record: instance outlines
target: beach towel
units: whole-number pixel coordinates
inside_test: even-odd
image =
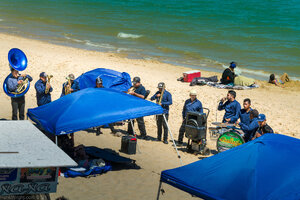
[[[256,84],[255,84],[248,86],[238,86],[230,85],[226,85],[219,83],[211,82],[207,82],[206,85],[213,87],[215,87],[221,89],[227,89],[240,90],[244,90],[257,88],[260,86]]]
[[[254,79],[243,76],[239,76],[235,77],[234,81],[234,85],[237,86],[250,86],[255,84],[255,80]]]
[[[73,168],[67,168],[67,169],[64,173],[64,177],[68,178],[73,177],[71,178],[78,177],[87,177],[93,175],[98,175],[112,170],[112,166],[110,164],[106,163],[106,165],[101,167],[97,166],[93,166],[88,168],[77,167]]]

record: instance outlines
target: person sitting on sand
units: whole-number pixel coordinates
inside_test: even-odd
[[[280,85],[290,81],[289,77],[287,73],[285,73],[280,77],[279,81],[277,78],[276,80],[275,74],[271,74],[269,78],[269,83],[273,84],[277,86],[281,86]]]
[[[250,119],[250,111],[252,110],[251,105],[251,100],[248,98],[246,98],[245,100],[244,98],[243,105],[244,108],[240,110],[239,114],[240,122],[242,122],[244,124],[249,125],[251,120]]]
[[[240,111],[241,109],[240,103],[235,100],[236,96],[236,92],[232,90],[231,90],[227,92],[227,97],[222,98],[218,106],[218,110],[220,111],[225,109],[225,112],[222,123],[234,123],[238,120]],[[227,98],[227,100],[224,104],[224,102]]]
[[[237,64],[236,62],[231,62],[229,68],[225,69],[222,75],[221,82],[221,83],[226,85],[230,84],[234,84],[234,80],[236,76],[234,70],[236,68]]]
[[[259,114],[257,110],[255,109],[254,109],[250,111],[250,120],[251,120],[249,125],[243,124],[245,123],[240,122],[239,125],[244,133],[244,138],[245,142],[251,141],[251,140],[255,135],[255,134],[259,127],[258,120],[258,116]]]
[[[183,138],[185,131],[186,119],[187,113],[191,111],[196,112],[203,113],[203,109],[201,101],[200,102],[197,98],[197,93],[195,90],[191,90],[190,93],[190,99],[187,99],[185,102],[182,113],[183,121],[181,126],[179,130],[179,134],[178,138],[177,145],[180,146],[183,144]]]

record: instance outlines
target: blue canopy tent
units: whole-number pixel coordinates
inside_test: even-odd
[[[104,88],[87,88],[74,93],[66,95],[48,104],[28,110],[27,114],[30,119],[35,122],[47,132],[57,135],[67,134],[93,127],[95,127],[120,121],[124,120],[133,119],[145,116],[163,114],[163,110],[161,106],[146,100],[121,92]],[[172,133],[168,130],[175,145]],[[176,145],[175,148],[179,158],[180,158]],[[163,115],[166,122],[165,116]]]
[[[128,73],[124,72],[120,72],[109,69],[102,68],[98,68],[84,73],[75,80],[79,82],[80,89],[91,88],[97,87],[96,86],[96,78],[98,77],[102,78],[104,88],[108,88],[123,92],[124,91],[128,91],[128,89],[132,86],[131,81],[130,75]]]
[[[161,183],[164,182],[198,197],[205,199],[241,199],[245,200],[250,199],[260,200],[271,199],[276,199],[280,200],[287,199],[300,199],[300,191],[299,187],[300,183],[300,140],[287,136],[275,134],[266,134],[250,142],[205,159],[178,168],[162,171],[159,190],[160,192]]]

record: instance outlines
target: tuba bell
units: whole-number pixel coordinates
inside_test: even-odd
[[[24,52],[21,50],[17,48],[14,48],[10,50],[8,54],[8,58],[10,70],[15,69],[13,70],[21,71],[25,70],[27,67],[28,60]],[[16,92],[10,92],[7,87],[7,83],[8,79],[12,76],[11,75],[10,73],[6,78],[3,84],[3,88],[5,93],[9,96],[14,98],[24,96],[27,92],[29,90],[30,84],[30,82],[26,77],[23,81],[23,83],[18,85],[17,88]]]

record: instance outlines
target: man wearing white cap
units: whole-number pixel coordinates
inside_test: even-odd
[[[66,78],[67,80],[68,81],[63,84],[61,97],[65,96],[66,95],[65,92],[66,89],[72,93],[80,90],[80,87],[78,82],[76,81],[75,80],[75,76],[73,74],[69,74]]]
[[[183,121],[181,126],[179,130],[179,133],[177,145],[180,146],[183,144],[183,137],[185,132],[186,118],[187,113],[191,111],[196,112],[203,113],[203,109],[202,104],[197,98],[197,93],[195,90],[191,90],[190,93],[190,99],[187,99],[185,102],[182,113]]]

